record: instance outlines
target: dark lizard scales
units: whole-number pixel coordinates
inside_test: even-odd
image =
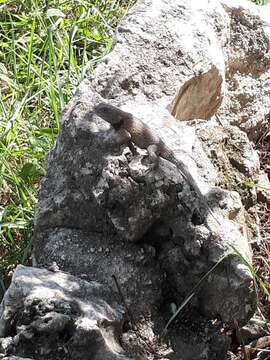
[[[95,113],[110,124],[118,133],[120,137],[120,144],[128,144],[132,147],[132,143],[143,149],[147,149],[149,155],[156,167],[158,164],[159,156],[175,165],[188,183],[196,192],[201,202],[206,206],[207,210],[220,225],[219,221],[215,217],[204,196],[191,175],[186,165],[181,161],[176,158],[172,150],[168,148],[159,136],[145,124],[140,120],[131,114],[109,104],[105,103],[99,103],[94,109]]]

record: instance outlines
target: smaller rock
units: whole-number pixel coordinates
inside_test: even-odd
[[[13,339],[10,335],[9,337],[1,338],[0,339],[0,352],[6,354],[11,350],[14,344]]]
[[[94,281],[88,282],[60,271],[52,272],[45,269],[32,268],[23,266],[18,266],[14,273],[11,284],[5,295],[0,308],[0,329],[2,338],[0,338],[0,351],[6,359],[23,359],[15,356],[19,353],[34,359],[66,359],[67,352],[70,360],[76,359],[89,360],[89,352],[92,360],[132,360],[125,353],[118,341],[118,335],[121,331],[123,319],[123,311],[114,298],[112,290],[101,285]]]
[[[259,316],[255,315],[246,325],[238,330],[236,334],[238,339],[239,343],[243,344],[247,344],[251,341],[259,338],[268,334],[269,333],[269,329],[270,323],[264,320]]]
[[[270,204],[270,184],[268,176],[265,172],[261,172],[259,175],[259,177],[258,182],[256,186],[257,190],[258,201],[260,202],[264,202],[265,203]]]

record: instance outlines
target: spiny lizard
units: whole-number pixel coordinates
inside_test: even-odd
[[[103,102],[94,107],[94,112],[100,117],[109,123],[117,132],[119,136],[119,143],[122,144],[126,143],[133,149],[133,143],[137,146],[143,149],[147,149],[150,158],[154,163],[155,168],[158,164],[159,156],[170,162],[176,166],[184,178],[197,194],[200,200],[219,225],[222,225],[220,223],[214,215],[205,198],[189,171],[186,165],[180,160],[176,158],[173,151],[167,147],[167,146],[157,134],[148,126],[130,113],[124,111],[107,103],[103,103]]]

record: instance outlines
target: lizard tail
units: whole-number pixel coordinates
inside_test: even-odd
[[[206,207],[207,212],[210,213],[215,220],[220,226],[221,224],[214,214],[208,203],[206,198],[205,197],[202,193],[196,182],[185,164],[184,163],[180,161],[175,159],[174,163],[180,171],[180,172],[185,179],[188,183],[193,189],[196,193],[198,195],[199,199]]]

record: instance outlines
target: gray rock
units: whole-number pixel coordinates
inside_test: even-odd
[[[18,355],[35,359],[90,359],[104,359],[127,360],[131,358],[125,354],[119,343],[119,335],[123,320],[123,309],[118,305],[110,288],[102,286],[93,281],[89,283],[83,280],[59,271],[53,272],[43,269],[31,268],[22,266],[18,266],[13,276],[12,282],[4,297],[0,310],[0,352],[6,355]]]
[[[202,225],[197,227],[193,220],[199,206],[198,201],[175,167],[167,161],[160,161],[159,171],[150,171],[150,164],[142,153],[134,157],[126,147],[122,150],[113,144],[113,133],[106,124],[91,113],[91,99],[95,99],[96,95],[83,85],[79,91],[85,91],[85,95],[79,95],[77,103],[68,114],[69,118],[63,117],[62,130],[55,149],[51,153],[48,159],[51,165],[41,191],[37,212],[35,234],[35,253],[38,263],[44,265],[44,259],[50,263],[54,261],[63,268],[75,274],[87,273],[87,278],[104,283],[111,282],[111,275],[116,274],[123,286],[129,288],[127,297],[137,313],[153,309],[161,300],[162,283],[166,272],[179,294],[186,295],[206,272],[229,251],[232,244],[249,260],[251,257],[247,239],[225,217],[229,206],[235,207],[232,194],[210,187],[199,178],[195,164],[200,162],[201,173],[206,169],[210,185],[215,173],[198,140],[193,129],[182,123],[173,123],[173,119],[167,111],[157,106],[138,105],[133,113],[146,121],[148,125],[154,129],[175,152],[176,156],[187,162],[192,173],[212,207],[222,226],[218,225],[209,213],[207,217],[211,232]],[[218,276],[212,276],[211,287],[221,292],[208,291],[201,301],[208,304],[202,307],[208,316],[218,313],[227,321],[237,318],[239,323],[243,323],[251,316],[254,309],[254,293],[248,284],[252,281],[250,275],[239,259],[232,262],[236,292],[224,292],[228,285],[226,266],[222,265]],[[169,238],[159,247],[160,240],[155,233],[156,223],[163,223],[170,231]],[[155,251],[146,252],[141,246],[149,242]],[[234,218],[241,209],[239,201],[232,212]],[[223,209],[218,205],[223,197]],[[76,152],[72,147],[75,140]],[[184,143],[178,139],[188,139]],[[232,301],[232,293],[237,297]],[[159,260],[154,257],[157,251]],[[172,255],[177,250],[177,256]],[[84,169],[91,169],[90,173]]]

